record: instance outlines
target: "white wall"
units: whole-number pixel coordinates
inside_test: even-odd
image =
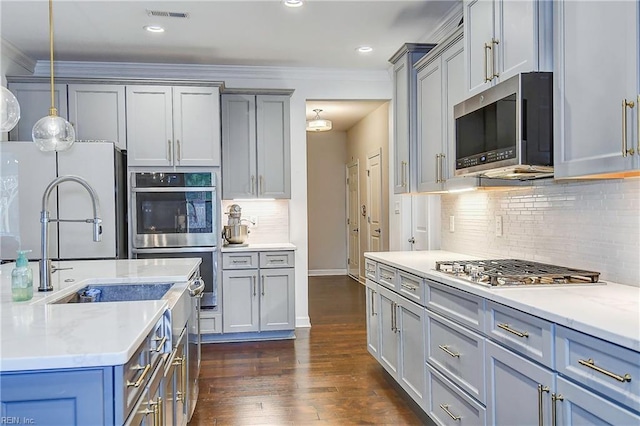
[[[346,275],[347,242],[346,228],[346,173],[345,166],[347,155],[347,132],[334,130],[327,132],[307,132],[307,177],[309,260],[309,275]]]
[[[544,181],[542,186],[503,192],[483,191],[442,196],[442,249],[455,252],[486,257],[522,258],[547,263],[601,272],[601,279],[640,287],[640,180],[636,179],[621,180],[601,180],[560,183],[549,180]],[[496,236],[495,229],[495,215],[503,216],[503,237]],[[455,233],[449,232],[449,219],[451,215],[455,216]]]

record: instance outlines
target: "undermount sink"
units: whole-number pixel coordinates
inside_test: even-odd
[[[160,284],[111,284],[89,285],[73,293],[52,302],[52,304],[99,302],[117,302],[128,301],[157,300],[161,299],[173,285],[173,283],[162,283]],[[82,296],[89,290],[99,290],[99,297]],[[89,291],[88,294],[97,293]]]

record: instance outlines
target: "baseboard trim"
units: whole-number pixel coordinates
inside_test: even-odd
[[[295,323],[296,321],[296,328],[311,328],[311,325],[309,316],[305,316],[307,317],[297,317]]]
[[[343,275],[347,275],[347,270],[345,269],[319,269],[317,270],[309,270],[308,272],[308,276],[322,276]]]

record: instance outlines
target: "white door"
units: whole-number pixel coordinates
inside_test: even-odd
[[[367,158],[367,191],[368,221],[368,232],[369,238],[368,251],[376,252],[383,250],[382,208],[382,175],[381,150],[379,149],[374,152],[369,154]]]
[[[347,264],[348,274],[355,279],[359,279],[360,259],[359,220],[359,207],[360,203],[359,186],[359,163],[356,161],[347,165],[347,231],[348,239],[347,244],[348,246],[347,251],[348,255]]]

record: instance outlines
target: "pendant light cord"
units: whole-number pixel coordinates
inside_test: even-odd
[[[50,50],[50,70],[51,102],[51,106],[49,112],[49,116],[57,116],[57,110],[55,106],[54,85],[54,65],[53,42],[53,0],[49,0],[49,28]]]

